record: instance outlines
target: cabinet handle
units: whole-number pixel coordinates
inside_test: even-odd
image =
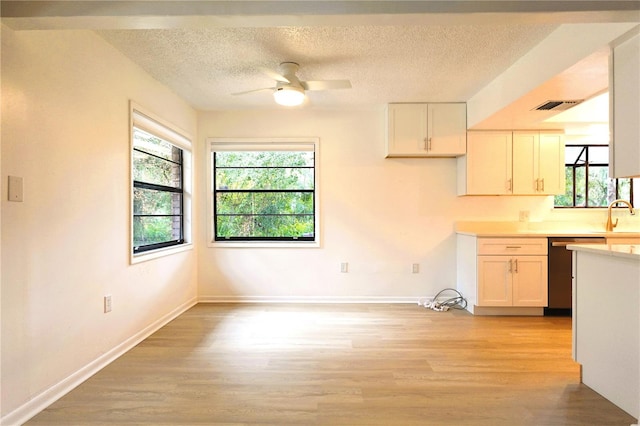
[[[544,179],[543,177],[541,180],[542,187],[541,191],[544,191],[545,190]]]
[[[506,246],[507,249],[517,249],[521,248],[521,246]]]
[[[539,185],[539,179],[536,179],[535,182],[535,190],[536,192],[540,190]]]
[[[507,189],[508,191],[512,191],[512,179],[508,179],[507,182]]]
[[[511,273],[513,272],[513,261],[511,258],[509,261],[509,267],[508,272]]]
[[[424,150],[429,150],[428,147],[427,139],[426,136],[423,140],[423,146]]]
[[[432,148],[432,139],[430,136],[428,139],[428,143],[427,147],[428,146],[427,150],[430,151]]]
[[[519,260],[515,259],[515,273],[518,273],[518,261]]]

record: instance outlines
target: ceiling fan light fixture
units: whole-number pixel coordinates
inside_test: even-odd
[[[275,102],[281,105],[286,106],[296,106],[302,104],[304,100],[305,96],[304,89],[292,86],[284,86],[277,88],[274,92],[274,96]]]

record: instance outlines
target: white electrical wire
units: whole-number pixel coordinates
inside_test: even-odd
[[[429,309],[440,312],[447,311],[450,309],[465,309],[467,306],[467,302],[460,292],[452,288],[445,288],[436,294],[431,301],[422,303],[418,303],[424,306]],[[446,291],[452,291],[458,295],[441,301],[438,301],[438,297]]]

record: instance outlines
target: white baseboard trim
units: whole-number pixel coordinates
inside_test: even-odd
[[[199,303],[298,303],[319,304],[323,303],[330,304],[344,304],[348,303],[355,304],[376,304],[389,303],[398,304],[402,303],[407,304],[416,304],[424,298],[416,297],[333,297],[297,296],[201,296],[197,299]]]
[[[64,379],[34,397],[26,403],[1,418],[0,425],[14,426],[23,424],[86,380],[125,353],[159,329],[192,307],[198,302],[197,298],[192,298],[157,320],[137,333]]]

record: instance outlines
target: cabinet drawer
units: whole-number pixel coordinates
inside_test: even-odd
[[[478,238],[477,243],[478,255],[547,255],[547,238]]]

